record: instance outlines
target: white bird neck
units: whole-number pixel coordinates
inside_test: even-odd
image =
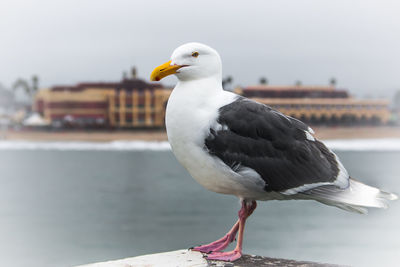
[[[174,90],[175,91],[180,94],[191,95],[194,97],[200,97],[202,96],[206,98],[215,96],[216,94],[223,91],[221,78],[213,76],[211,77],[204,78],[193,80],[178,81],[178,82]]]

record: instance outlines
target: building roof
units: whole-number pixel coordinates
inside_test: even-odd
[[[292,90],[299,91],[332,91],[336,90],[334,86],[323,86],[303,85],[251,85],[253,86],[248,86],[243,88],[244,92],[245,90],[249,90],[274,91],[294,91]]]
[[[159,88],[163,88],[162,84],[156,83],[149,83],[141,79],[124,79],[119,82],[85,82],[72,86],[65,86],[61,85],[59,86],[55,86],[50,89],[53,91],[82,91],[89,88],[94,89],[114,89],[135,90],[154,89]]]
[[[332,86],[315,86],[293,85],[288,86],[270,85],[257,85],[253,86],[249,86],[242,89],[241,92],[244,96],[249,97],[254,97],[277,98],[348,98],[349,96],[348,91],[342,89],[338,90]]]
[[[258,102],[270,105],[283,104],[293,104],[310,105],[314,104],[327,105],[378,105],[389,106],[390,101],[386,99],[367,99],[345,98],[338,98],[334,99],[328,98],[252,98]]]

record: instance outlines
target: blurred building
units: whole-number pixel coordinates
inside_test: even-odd
[[[13,121],[15,116],[15,97],[12,91],[9,90],[0,84],[0,139],[4,136],[4,132]]]
[[[68,126],[81,127],[151,128],[164,127],[165,108],[171,89],[164,88],[160,83],[148,83],[143,80],[134,78],[129,79],[125,78],[119,82],[83,83],[72,86],[57,86],[44,90],[39,90],[35,97],[34,108],[49,124],[58,127]],[[386,124],[391,116],[388,100],[366,100],[356,99],[350,96],[347,90],[339,90],[331,86],[306,86],[300,85],[286,86],[258,85],[235,89],[237,93],[273,107],[290,116],[294,117],[311,124],[336,125]]]
[[[15,100],[14,95],[12,91],[6,89],[0,85],[0,114],[4,114],[9,113],[14,109]]]
[[[236,91],[246,97],[248,97],[277,109],[283,113],[309,123],[314,124],[338,124],[343,125],[366,124],[383,124],[387,123],[391,116],[389,108],[389,101],[384,99],[365,100],[352,98],[346,90],[339,90],[332,86],[305,86],[301,85],[287,86],[257,85],[236,89]]]
[[[139,79],[134,78],[130,79],[125,79],[119,82],[81,83],[74,86],[55,86],[49,89],[39,90],[36,95],[33,108],[37,112],[47,121],[52,125],[60,127],[69,125],[85,127],[92,126],[121,127],[161,127],[164,125],[165,105],[171,91],[158,84],[151,84]]]
[[[400,125],[400,90],[397,90],[395,94],[393,99],[392,106],[393,114],[392,112],[393,118],[393,123],[397,125]]]

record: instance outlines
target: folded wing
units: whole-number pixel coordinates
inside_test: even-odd
[[[266,184],[264,189],[269,192],[274,191],[286,194],[294,194],[323,185],[334,185],[345,189],[348,185],[348,174],[333,152],[328,149],[324,144],[312,136],[312,131],[307,125],[296,119],[286,116],[266,105],[261,104],[239,96],[236,101],[220,108],[219,112],[218,123],[215,127],[211,128],[208,136],[205,141],[205,147],[210,154],[220,159],[238,173],[242,167],[250,168],[259,174]]]

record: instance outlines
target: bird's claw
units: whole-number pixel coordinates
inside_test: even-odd
[[[232,250],[234,251],[224,252],[214,252],[210,254],[206,255],[205,255],[208,260],[216,260],[227,261],[232,262],[240,258],[242,255],[241,251],[237,250]]]

